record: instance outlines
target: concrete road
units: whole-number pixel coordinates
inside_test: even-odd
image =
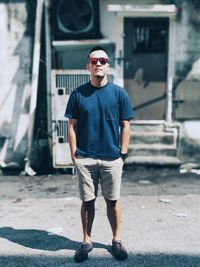
[[[79,209],[80,203],[77,191],[77,179],[75,175],[63,175],[57,174],[31,177],[21,176],[0,176],[0,267],[15,266],[23,267],[66,266],[105,266],[168,267],[190,267],[200,266],[200,229],[199,225],[200,217],[200,174],[189,171],[181,173],[176,169],[131,168],[123,173],[121,198],[122,214],[121,227],[122,239],[129,252],[129,259],[121,263],[113,259],[110,251],[111,239],[111,232],[106,215],[105,204],[100,192],[96,204],[96,216],[93,228],[93,236],[94,248],[86,262],[79,264],[75,263],[73,259],[74,252],[82,238]]]

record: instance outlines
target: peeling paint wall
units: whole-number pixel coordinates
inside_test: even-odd
[[[200,9],[196,9],[189,1],[183,1],[181,8],[180,13],[177,17],[177,37],[176,44],[177,42],[176,61],[176,74],[178,78],[185,78],[192,69],[193,64],[199,59],[200,55],[200,33],[199,29],[200,25]]]
[[[0,62],[1,66],[0,77],[0,82],[1,86],[0,93],[0,136],[2,140],[5,138],[5,142],[1,141],[0,154],[0,161],[8,163],[11,162],[17,162],[21,165],[23,165],[27,147],[27,137],[28,117],[31,79],[32,49],[33,39],[34,17],[34,6],[30,3],[28,6],[28,1],[19,1],[0,1]]]
[[[176,61],[175,70],[176,70],[174,82],[174,95],[176,99],[181,99],[184,101],[182,102],[175,103],[174,108],[175,119],[180,121],[180,155],[184,161],[200,161],[200,112],[199,106],[200,98],[200,8],[191,4],[191,1],[186,1],[182,1],[181,12],[177,18],[176,53]]]

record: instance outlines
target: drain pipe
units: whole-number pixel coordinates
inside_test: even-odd
[[[27,152],[25,160],[25,173],[31,176],[35,175],[36,173],[31,167],[31,155],[33,139],[34,122],[35,118],[35,114],[37,102],[38,85],[39,73],[40,52],[41,44],[41,34],[42,18],[43,4],[43,0],[37,0],[36,15],[35,26],[34,45],[33,58],[32,73],[31,90],[30,103],[29,116],[28,137],[28,145]]]

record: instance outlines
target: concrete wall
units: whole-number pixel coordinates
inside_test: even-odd
[[[28,125],[28,116],[31,78],[32,49],[33,39],[34,17],[34,6],[30,4],[26,4],[31,1],[19,1],[0,1],[0,69],[0,83],[1,87],[0,92],[0,135],[1,139],[0,154],[0,162],[17,162],[21,165],[23,165],[27,147],[27,138],[26,134]]]
[[[185,121],[180,124],[180,138],[179,155],[182,160],[183,161],[188,162],[186,161],[197,162],[199,163],[200,159],[200,121]]]
[[[181,14],[177,19],[176,41],[177,47],[176,52],[176,56],[174,88],[174,94],[176,98],[182,98],[184,102],[177,105],[174,109],[175,119],[180,121],[180,125],[181,129],[180,134],[180,154],[183,160],[190,161],[200,161],[200,111],[199,107],[200,97],[200,33],[199,29],[200,25],[200,11],[199,7],[191,5],[189,1],[183,1]]]

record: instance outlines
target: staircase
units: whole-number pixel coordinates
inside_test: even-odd
[[[129,149],[129,156],[126,161],[126,165],[141,165],[174,166],[180,166],[181,162],[177,155],[178,143],[179,129],[177,124],[169,124],[165,121],[132,121],[131,124],[131,133]]]

